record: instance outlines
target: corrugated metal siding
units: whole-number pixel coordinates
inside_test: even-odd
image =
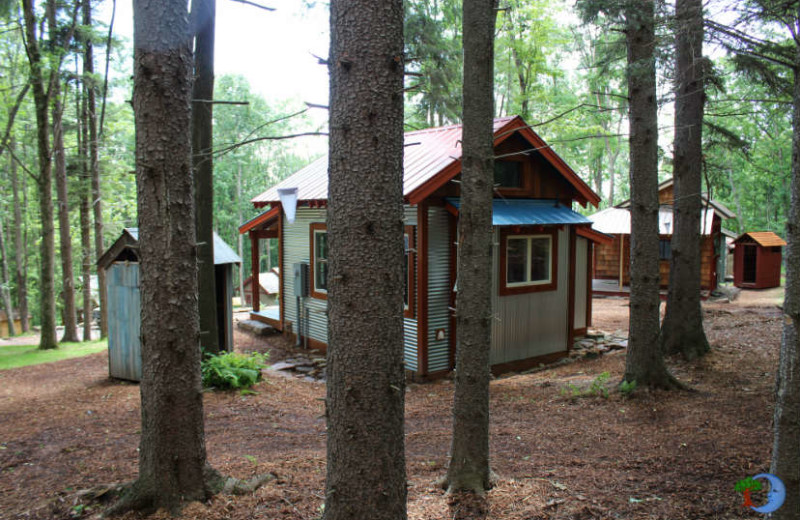
[[[440,207],[431,207],[429,211],[428,268],[428,334],[428,371],[432,372],[449,369],[449,315],[450,293],[449,256],[450,252],[449,239],[449,220],[447,211]],[[446,331],[444,339],[436,340],[436,329],[442,329]]]
[[[558,279],[557,290],[506,296],[499,296],[498,289],[499,275],[493,276],[492,306],[495,317],[492,327],[491,365],[499,364],[567,350],[568,264],[569,234],[566,228],[558,232]],[[499,273],[499,246],[495,246],[493,257],[493,273]],[[494,239],[495,244],[499,244],[499,235],[495,228]]]
[[[418,371],[419,367],[417,355],[418,346],[417,335],[418,326],[416,318],[404,318],[404,361],[406,370]],[[404,205],[404,225],[417,226],[417,206]],[[417,273],[417,267],[415,264],[413,272]],[[415,287],[415,297],[416,295],[416,285]]]
[[[586,327],[587,283],[587,254],[588,240],[581,237],[576,237],[576,268],[575,291],[574,324],[574,329],[580,329]]]
[[[112,377],[137,381],[141,380],[142,371],[140,333],[140,302],[139,279],[139,263],[113,263],[107,271],[108,323],[109,373]]]
[[[285,274],[284,281],[284,303],[286,307],[284,311],[284,316],[287,323],[292,323],[292,330],[296,332],[297,312],[297,306],[294,290],[294,282],[292,276],[294,262],[309,262],[310,256],[310,223],[324,223],[326,219],[326,209],[316,209],[298,208],[295,222],[291,225],[284,219],[283,224],[284,258],[282,269]],[[309,297],[304,300],[309,323],[309,337],[327,344],[327,301]],[[417,319],[404,318],[404,345],[406,369],[414,371],[418,370],[417,350]],[[405,206],[405,225],[416,225],[416,207]]]
[[[292,331],[297,333],[297,300],[294,293],[293,264],[297,262],[309,262],[310,254],[310,223],[324,223],[326,219],[326,209],[318,209],[298,208],[295,222],[290,225],[283,214],[283,259],[282,272],[286,273],[284,277],[284,316],[287,323],[292,323]],[[327,344],[327,301],[309,297],[304,299],[305,311],[309,321],[308,326],[308,337]]]

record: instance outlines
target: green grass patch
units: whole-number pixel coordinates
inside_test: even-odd
[[[107,339],[83,343],[61,343],[57,349],[49,350],[40,350],[34,345],[22,345],[0,346],[0,370],[15,368],[57,361],[90,355],[107,349]]]

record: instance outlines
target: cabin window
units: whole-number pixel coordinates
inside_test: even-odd
[[[659,244],[659,260],[671,260],[671,239],[660,239]]]
[[[327,299],[328,279],[328,239],[326,225],[319,223],[317,224],[311,224],[311,259],[310,264],[311,292],[311,296],[320,299]]]
[[[404,271],[405,275],[404,294],[404,317],[410,318],[414,318],[414,303],[415,261],[416,255],[414,226],[405,226],[404,231]]]
[[[507,188],[518,189],[522,188],[522,163],[518,161],[495,161],[494,166],[494,184],[496,188]]]
[[[501,235],[501,275],[500,292],[503,295],[550,290],[556,289],[557,257],[557,238],[556,231],[541,231],[529,234],[524,232],[504,231]]]

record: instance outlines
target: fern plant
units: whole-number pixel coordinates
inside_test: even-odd
[[[211,387],[223,390],[236,389],[247,389],[262,379],[261,369],[266,367],[267,354],[253,353],[246,355],[232,352],[205,357],[201,365],[203,387]]]

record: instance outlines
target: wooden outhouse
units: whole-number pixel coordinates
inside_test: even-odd
[[[0,337],[5,338],[10,337],[9,324],[9,318],[4,310],[0,310]],[[18,335],[21,331],[21,327],[22,325],[20,316],[17,311],[12,311],[13,322],[15,329],[15,331]],[[30,316],[29,321],[30,323]]]
[[[772,232],[749,232],[741,235],[734,242],[734,286],[741,288],[751,288],[758,289],[776,287],[781,286],[782,247],[788,244],[776,234]]]
[[[495,156],[493,219],[494,231],[492,303],[493,308],[491,361],[493,372],[523,369],[567,355],[575,336],[584,333],[591,322],[591,254],[593,242],[609,238],[592,230],[590,220],[572,209],[574,203],[598,205],[600,198],[520,117],[504,117],[494,120]],[[461,125],[454,125],[405,133],[403,188],[407,280],[404,319],[405,368],[415,377],[427,378],[445,374],[454,369],[456,341],[455,298],[457,289],[456,236],[460,205]],[[280,295],[276,305],[261,309],[255,297],[251,317],[301,339],[312,348],[327,349],[327,244],[328,158],[323,157],[251,200],[255,207],[267,210],[240,226],[240,233],[248,233],[252,242],[253,266],[258,266],[259,239],[279,239]],[[295,193],[296,203],[283,208],[280,194]],[[297,207],[293,223],[286,215]]]
[[[111,377],[136,381],[140,381],[142,368],[140,337],[140,306],[138,228],[125,228],[122,234],[98,260],[98,267],[106,271],[108,311],[109,372]],[[214,232],[214,250],[215,278],[219,340],[221,348],[229,351],[233,349],[232,303],[233,291],[233,265],[241,263],[241,258]]]
[[[613,237],[613,242],[599,245],[595,252],[593,271],[594,294],[626,295],[629,291],[630,275],[630,243],[631,221],[629,208],[631,200],[627,200],[614,207],[608,208],[588,217],[592,220],[594,229]],[[736,215],[722,204],[702,194],[703,206],[700,227],[697,234],[701,237],[701,286],[703,290],[714,290],[725,278],[724,260],[727,255],[725,236],[722,231],[722,221]],[[659,265],[660,287],[666,289],[669,283],[671,252],[671,240],[674,229],[673,210],[674,192],[673,179],[659,183]]]

